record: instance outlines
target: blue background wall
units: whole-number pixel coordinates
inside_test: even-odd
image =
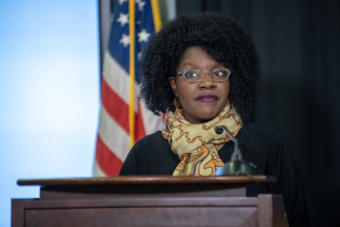
[[[0,0],[0,150],[1,154],[0,163],[0,226],[10,226],[10,198],[38,197],[38,187],[18,187],[15,182],[19,178],[43,178],[91,176],[94,155],[96,130],[98,120],[99,96],[98,37],[97,0]]]

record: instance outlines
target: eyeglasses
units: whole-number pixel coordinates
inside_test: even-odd
[[[230,76],[231,72],[228,68],[224,68],[220,69],[216,69],[210,72],[203,72],[197,69],[185,69],[177,74],[183,76],[186,81],[189,82],[193,83],[197,82],[201,82],[206,74],[208,74],[209,75],[211,80],[215,82],[219,82],[228,80],[229,76]]]

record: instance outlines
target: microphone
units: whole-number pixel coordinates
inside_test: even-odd
[[[252,178],[253,173],[254,174],[258,174],[259,172],[258,168],[252,163],[244,161],[242,155],[241,150],[240,150],[238,141],[230,132],[227,128],[226,126],[222,125],[221,126],[217,126],[215,129],[216,134],[222,134],[224,130],[225,131],[234,143],[234,150],[231,156],[231,157],[230,161],[225,164],[221,167],[216,170],[216,176],[223,175],[239,175],[243,174],[247,175]]]

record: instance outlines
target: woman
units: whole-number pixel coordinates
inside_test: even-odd
[[[206,14],[191,18],[180,17],[166,25],[151,41],[144,56],[142,69],[145,77],[141,91],[142,96],[148,108],[156,114],[166,112],[166,125],[164,130],[150,135],[137,142],[130,152],[121,170],[121,175],[164,174],[179,176],[211,176],[215,175],[216,170],[229,160],[234,146],[226,133],[216,134],[215,127],[225,125],[233,135],[237,137],[243,153],[243,158],[255,164],[263,174],[275,176],[278,180],[277,184],[263,189],[264,192],[283,194],[289,220],[292,225],[304,226],[306,222],[305,217],[304,195],[301,179],[291,155],[282,143],[276,131],[272,129],[253,123],[254,108],[258,93],[259,66],[256,51],[249,36],[245,33],[237,23],[230,19],[214,14]]]

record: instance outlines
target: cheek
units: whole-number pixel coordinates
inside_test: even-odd
[[[182,108],[184,104],[185,106],[189,104],[191,99],[191,94],[185,90],[181,90],[179,91],[178,92],[178,96],[179,100],[182,105]]]
[[[230,88],[230,84],[229,82],[225,84],[221,87],[220,88],[223,99],[225,102],[228,102],[229,98]]]
[[[190,84],[178,83],[177,86],[177,90],[176,88],[177,94],[178,94],[180,99],[187,100],[193,99],[191,98],[195,96],[194,95],[196,87],[195,88],[194,84]]]
[[[229,100],[230,88],[230,83],[227,84],[226,94],[227,100]]]

